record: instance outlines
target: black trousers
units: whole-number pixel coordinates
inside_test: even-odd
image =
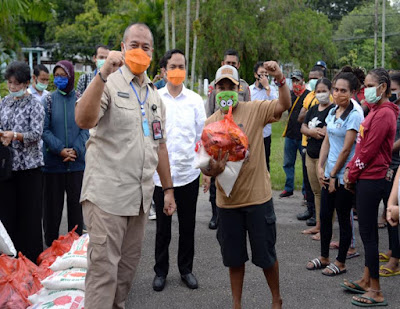
[[[301,151],[302,161],[303,181],[306,199],[308,208],[311,208],[314,214],[315,214],[315,199],[308,177],[307,169],[306,164],[306,147],[302,147],[302,153]]]
[[[345,189],[343,185],[340,185],[335,192],[329,193],[328,189],[324,187],[321,191],[321,202],[320,217],[321,227],[320,231],[321,235],[321,256],[327,258],[329,257],[329,246],[332,236],[332,218],[334,210],[336,209],[340,230],[339,252],[336,259],[341,263],[345,263],[348,249],[350,247],[352,235],[352,230],[350,218],[350,214],[352,206],[352,202],[353,194],[349,191]]]
[[[378,213],[380,201],[384,198],[386,180],[382,179],[372,180],[362,179],[357,182],[356,189],[356,203],[360,235],[364,246],[365,256],[365,265],[369,270],[371,278],[378,279],[379,277],[379,251],[378,247],[379,243],[378,226]]]
[[[264,146],[266,159],[266,163],[268,171],[270,172],[270,162],[271,144],[271,135],[267,137],[264,137]]]
[[[184,186],[178,187],[174,187],[174,193],[177,206],[177,211],[179,226],[178,268],[181,275],[185,275],[192,272],[194,253],[194,242],[196,209],[199,187],[199,177],[192,182]],[[155,257],[155,263],[154,270],[157,275],[166,277],[169,269],[169,246],[171,239],[171,228],[172,216],[167,216],[163,213],[164,201],[164,194],[161,187],[156,186],[155,191],[153,195],[156,209],[156,234]]]
[[[392,250],[392,257],[396,258],[400,258],[400,249],[399,230],[398,225],[394,226],[394,227],[389,224],[387,224],[388,235],[389,241],[389,250]],[[387,204],[393,184],[395,176],[397,172],[397,168],[393,172],[393,176],[390,182],[386,180],[385,185],[385,195],[383,199],[383,201],[385,208],[385,212],[386,214]]]
[[[65,191],[67,194],[68,231],[72,230],[77,224],[78,226],[76,231],[80,236],[82,233],[83,220],[82,207],[79,202],[81,191],[83,175],[83,171],[76,171],[78,172],[62,173],[44,173],[45,185],[45,199],[43,217],[43,223],[46,245],[51,246],[52,242],[59,237],[59,229],[62,218],[64,203]]]
[[[13,172],[11,178],[4,181],[0,181],[0,195],[1,199],[0,206],[0,219],[5,227],[17,251],[20,251],[33,262],[36,263],[37,258],[43,250],[42,231],[41,221],[42,213],[42,174],[40,168]]]

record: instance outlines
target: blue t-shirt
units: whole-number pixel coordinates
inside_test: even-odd
[[[325,169],[325,177],[329,178],[329,176],[333,168],[344,145],[345,137],[348,130],[354,130],[358,132],[362,119],[361,115],[354,106],[352,102],[352,105],[347,108],[352,108],[349,113],[347,110],[343,113],[341,117],[337,119],[335,114],[338,107],[331,109],[328,114],[325,121],[327,125],[327,132],[329,139],[330,148],[329,149],[328,157]],[[345,163],[341,169],[336,175],[342,185],[344,183],[343,179],[345,168],[348,163],[352,158],[354,156],[355,150],[356,141],[354,141],[351,151]],[[345,115],[348,113],[347,117]]]

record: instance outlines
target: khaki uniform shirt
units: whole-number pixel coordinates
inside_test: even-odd
[[[236,124],[243,129],[249,140],[249,157],[244,161],[238,177],[234,185],[230,196],[228,198],[217,180],[216,182],[217,192],[217,197],[216,202],[218,207],[225,208],[236,208],[262,204],[270,200],[272,196],[270,176],[265,163],[265,155],[263,135],[263,129],[266,124],[277,121],[274,117],[274,113],[278,100],[266,101],[262,101],[240,102],[233,111],[233,118]],[[218,111],[208,118],[205,125],[214,122],[222,120],[224,116],[222,112]]]
[[[209,86],[208,95],[208,97],[205,108],[207,117],[209,117],[220,108],[218,106],[216,103],[215,95],[216,97],[215,88],[215,81],[214,79]],[[238,100],[246,102],[251,100],[250,88],[246,81],[242,79],[240,79],[238,96]]]
[[[107,213],[122,216],[138,216],[142,205],[145,213],[149,210],[154,189],[153,176],[158,164],[158,151],[160,143],[166,143],[165,139],[154,140],[152,122],[156,120],[160,121],[163,134],[165,138],[165,107],[156,89],[146,75],[141,87],[138,82],[138,77],[134,76],[127,67],[124,66],[110,75],[104,89],[101,100],[101,107],[97,126],[92,130],[91,135],[87,143],[86,164],[82,188],[81,202],[88,200]],[[149,126],[150,136],[144,136],[142,125],[142,115],[140,109],[140,105],[134,92],[130,85],[131,80],[141,100],[145,99],[146,89],[150,90],[145,105],[145,111]]]

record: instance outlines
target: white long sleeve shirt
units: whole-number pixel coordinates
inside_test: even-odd
[[[158,90],[166,108],[166,127],[167,143],[172,180],[175,187],[183,186],[195,180],[200,175],[200,170],[192,167],[196,155],[195,150],[196,142],[200,140],[206,117],[203,99],[196,93],[188,89],[184,85],[180,94],[174,98],[168,91],[168,86]],[[153,179],[156,186],[162,186],[158,175],[156,171]]]

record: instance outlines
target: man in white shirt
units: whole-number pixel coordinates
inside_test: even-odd
[[[278,98],[277,92],[275,88],[269,84],[267,71],[264,67],[263,62],[260,61],[255,64],[254,69],[254,76],[256,80],[254,84],[250,86],[250,92],[252,100],[272,100]],[[271,124],[267,124],[263,130],[264,144],[266,159],[267,168],[270,173],[270,160],[271,138],[272,128]]]
[[[42,64],[39,64],[34,67],[32,78],[32,84],[29,86],[28,91],[35,98],[40,102],[41,102],[42,98],[49,94],[49,91],[46,90],[48,86],[49,80],[49,72],[47,68],[47,67]]]
[[[197,280],[192,273],[194,253],[194,241],[196,208],[199,186],[199,179],[200,171],[192,167],[195,156],[195,145],[200,139],[206,117],[203,101],[200,96],[183,85],[186,76],[185,65],[185,58],[182,51],[174,49],[167,52],[165,56],[166,61],[167,85],[158,92],[166,107],[166,123],[167,145],[175,198],[177,206],[179,229],[178,267],[182,281],[191,289],[196,289],[198,285]],[[171,238],[171,217],[163,214],[164,196],[158,174],[154,173],[154,181],[156,186],[153,196],[156,208],[156,232],[155,263],[154,270],[156,274],[153,281],[153,290],[162,291],[165,285],[169,267],[169,245]]]

